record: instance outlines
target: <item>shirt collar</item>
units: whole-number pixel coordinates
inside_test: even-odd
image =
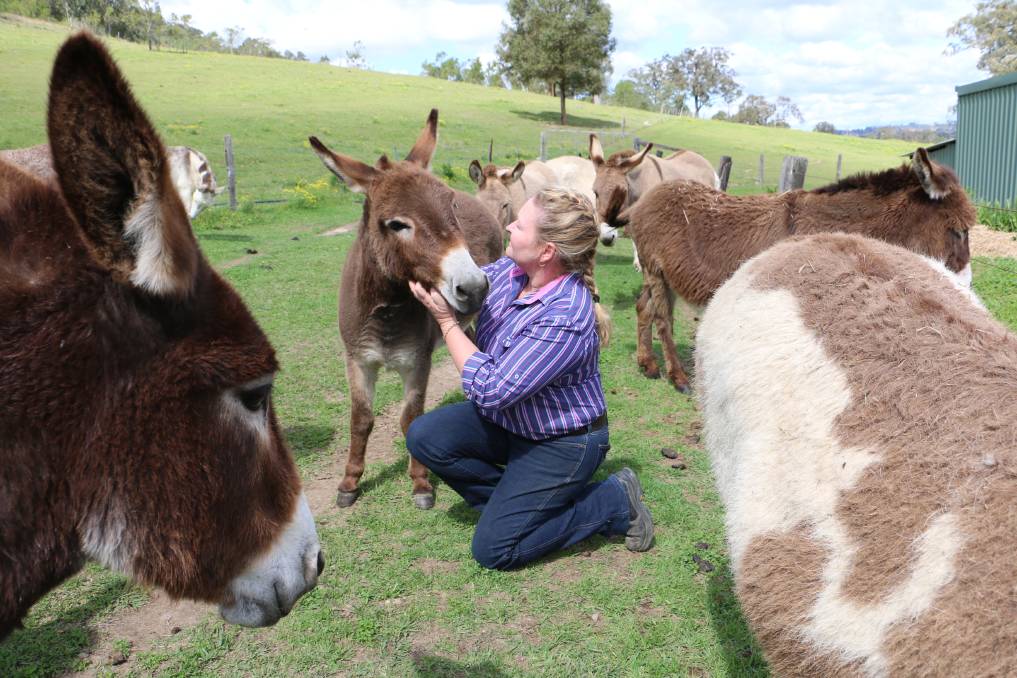
[[[568,277],[569,273],[565,273],[550,281],[534,292],[522,299],[513,299],[513,303],[517,302],[521,304],[528,305],[542,300],[555,289],[562,280]],[[509,274],[510,279],[513,280],[526,274],[519,266],[515,266],[511,270]]]

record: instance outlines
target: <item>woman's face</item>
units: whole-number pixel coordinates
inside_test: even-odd
[[[540,258],[550,245],[539,240],[539,221],[542,215],[542,210],[532,198],[523,205],[516,220],[509,224],[506,229],[509,234],[509,244],[505,253],[509,257],[525,270],[529,270],[539,266]]]

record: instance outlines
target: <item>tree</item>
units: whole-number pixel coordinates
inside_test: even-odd
[[[758,95],[748,95],[741,103],[737,112],[733,118],[735,122],[751,125],[766,125],[776,112],[776,106],[768,101],[763,97]]]
[[[741,89],[734,79],[736,72],[726,64],[732,54],[723,48],[704,48],[697,49],[687,48],[678,55],[669,59],[667,67],[671,72],[671,80],[684,83],[685,88],[693,103],[694,115],[698,117],[701,109],[710,105],[717,97],[729,104],[741,95]]]
[[[488,63],[484,70],[485,85],[491,87],[506,88],[504,76],[504,67],[499,61],[495,60]]]
[[[439,79],[453,81],[462,81],[462,70],[458,59],[448,56],[446,52],[440,50],[436,55],[434,62],[422,62],[422,75]]]
[[[642,93],[638,89],[636,82],[626,79],[618,82],[615,87],[610,97],[610,102],[614,105],[647,110],[652,110],[652,105]]]
[[[947,35],[956,37],[958,41],[951,44],[948,53],[955,54],[966,49],[975,48],[981,52],[977,67],[994,75],[1017,71],[1017,3],[1013,0],[989,0],[985,2],[978,2],[974,13],[963,17],[947,31]]]
[[[789,127],[788,119],[795,119],[802,123],[803,118],[797,106],[787,96],[779,96],[775,104],[758,95],[749,95],[744,99],[732,120],[743,124],[778,127]]]
[[[243,29],[238,26],[224,28],[225,38],[225,45],[231,53],[235,52],[237,46],[240,42],[243,35]]]
[[[609,58],[615,47],[615,40],[611,36],[611,10],[603,0],[509,0],[508,7],[510,22],[501,36],[498,47],[499,57],[513,75],[523,82],[536,81],[548,83],[560,98],[560,122],[567,124],[565,97],[582,93],[593,95],[603,92],[606,85],[604,74],[609,71]]]
[[[351,68],[364,70],[369,68],[364,55],[364,46],[361,40],[356,40],[353,44],[352,48],[345,51],[345,61],[346,67]]]
[[[686,84],[680,73],[670,67],[671,59],[670,55],[665,55],[660,59],[653,61],[638,69],[631,70],[629,74],[635,84],[635,89],[653,108],[661,113],[670,112],[677,114],[686,112],[685,94]]]
[[[773,120],[769,123],[773,126],[785,127],[789,127],[789,119],[794,119],[801,123],[804,119],[799,108],[786,96],[778,96],[777,101],[775,106],[776,110]]]
[[[321,63],[330,64],[330,58],[326,55],[328,54],[321,54],[323,55],[319,58],[318,63]]]
[[[826,121],[822,121],[816,124],[813,131],[821,133],[835,134],[836,132],[835,126],[831,123]]]
[[[485,77],[483,65],[477,56],[472,61],[463,63],[460,68],[461,80],[468,83],[483,85],[485,84]]]

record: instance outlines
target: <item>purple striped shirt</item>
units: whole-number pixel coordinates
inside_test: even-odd
[[[477,320],[477,351],[467,359],[461,376],[465,397],[474,403],[483,417],[526,439],[541,440],[565,434],[590,423],[607,410],[599,370],[599,341],[592,297],[578,273],[564,275],[523,299],[516,298],[529,279],[508,257],[504,257],[483,268],[492,285]]]

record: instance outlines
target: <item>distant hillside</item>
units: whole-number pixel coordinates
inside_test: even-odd
[[[859,137],[878,139],[891,139],[930,143],[934,143],[956,137],[956,121],[929,124],[909,123],[905,125],[874,126],[858,129],[837,131],[841,134]]]
[[[328,174],[307,144],[307,136],[316,135],[336,150],[372,162],[384,152],[398,158],[409,150],[431,107],[440,108],[440,138],[433,168],[461,189],[471,187],[466,167],[473,158],[485,160],[492,139],[495,163],[507,164],[539,155],[541,132],[546,130],[549,155],[586,152],[589,129],[601,130],[606,151],[632,147],[634,135],[660,144],[697,150],[716,166],[723,154],[734,158],[731,187],[741,193],[775,187],[784,155],[803,155],[810,159],[807,187],[833,181],[837,156],[842,154],[844,174],[898,165],[914,144],[665,116],[646,111],[576,101],[569,103],[570,125],[563,133],[556,125],[559,103],[554,97],[426,78],[340,68],[329,65],[206,52],[150,52],[142,45],[111,39],[111,48],[167,143],[191,145],[204,151],[222,177],[223,135],[232,134],[240,194],[257,198],[282,198],[297,180],[312,181]],[[56,50],[71,30],[67,27],[0,14],[0,148],[22,147],[45,141],[44,123],[48,76]],[[765,185],[757,183],[760,153],[765,155]]]

